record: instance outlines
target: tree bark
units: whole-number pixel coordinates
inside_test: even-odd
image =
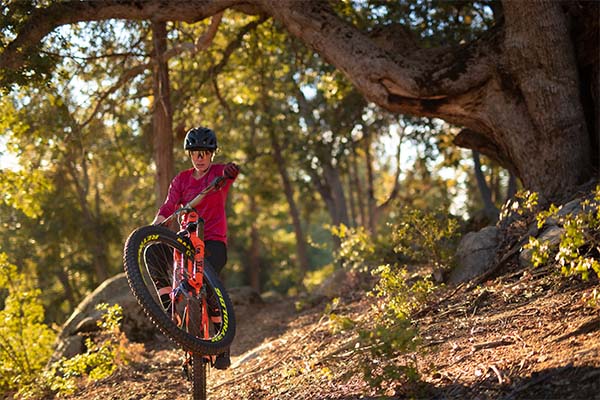
[[[252,221],[250,229],[250,244],[248,264],[248,277],[250,286],[259,293],[261,292],[261,281],[260,277],[261,273],[260,252],[260,235],[255,221]],[[258,207],[256,202],[255,195],[251,193],[250,196],[250,215],[258,215]]]
[[[474,171],[478,188],[484,205],[484,213],[488,220],[492,222],[498,220],[499,211],[495,205],[492,199],[492,193],[487,183],[481,167],[480,155],[477,151],[473,150],[472,154],[474,165]]]
[[[362,186],[358,170],[358,162],[357,160],[358,156],[356,152],[356,148],[353,146],[351,158],[352,174],[353,178],[354,188],[356,190],[358,207],[360,219],[360,224],[366,228],[366,215],[364,203],[363,189]]]
[[[364,141],[365,161],[367,184],[367,200],[368,222],[368,230],[372,235],[376,235],[377,232],[375,220],[376,202],[374,192],[374,182],[371,152],[372,137],[370,132],[365,127],[364,134]]]
[[[172,113],[170,97],[170,86],[167,59],[164,55],[167,49],[167,34],[165,22],[153,22],[152,26],[154,50],[155,66],[153,75],[154,85],[153,128],[153,138],[154,158],[156,165],[156,207],[158,208],[164,201],[166,197],[170,183],[174,175]]]
[[[350,166],[348,162],[348,168],[346,176],[346,186],[348,194],[349,207],[350,215],[349,215],[351,226],[355,227],[358,225],[357,222],[358,215],[356,207],[355,199],[356,193],[353,187],[352,180],[352,171]]]
[[[293,188],[286,167],[285,160],[282,155],[281,146],[271,126],[269,132],[273,149],[273,157],[282,180],[285,195],[292,219],[296,241],[296,252],[298,260],[298,264],[300,271],[300,283],[310,268],[306,243],[299,212],[294,197]]]

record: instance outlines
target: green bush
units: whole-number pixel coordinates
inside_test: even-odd
[[[85,342],[87,349],[85,353],[77,355],[69,359],[61,359],[54,363],[44,374],[45,381],[49,390],[63,394],[71,394],[76,390],[78,378],[86,377],[93,381],[105,378],[113,374],[119,365],[125,364],[130,360],[131,349],[124,334],[120,329],[120,322],[122,318],[122,308],[117,304],[110,306],[104,303],[97,306],[97,309],[105,311],[98,325],[102,330],[95,340],[87,338]]]
[[[352,228],[342,225],[332,227],[331,231],[333,235],[339,237],[340,241],[340,247],[336,255],[335,259],[345,270],[352,270],[360,272],[367,272],[375,262],[375,242],[373,238],[364,227]]]
[[[450,268],[458,240],[458,222],[442,213],[413,210],[404,210],[397,221],[388,226],[390,232],[375,239],[362,228],[352,229],[342,226],[332,231],[342,239],[337,259],[345,269],[362,271],[369,270],[376,282],[370,294],[377,300],[370,313],[369,318],[357,322],[336,312],[336,299],[327,309],[332,334],[347,331],[358,333],[359,342],[357,350],[361,357],[360,363],[365,380],[374,388],[390,387],[417,381],[419,376],[415,358],[410,354],[416,352],[420,343],[418,329],[411,321],[411,314],[421,306],[435,287],[429,275],[424,277],[411,276],[403,262],[409,260],[415,263],[432,266],[434,270]]]
[[[37,379],[38,375],[49,359],[52,353],[52,345],[56,335],[44,322],[44,310],[40,299],[41,291],[35,287],[33,277],[18,272],[16,266],[9,263],[6,254],[0,252],[0,295],[5,295],[3,308],[0,312],[0,394],[18,391],[24,396],[30,387],[37,385]]]
[[[532,250],[532,262],[535,267],[547,264],[554,254],[554,260],[561,269],[561,273],[565,276],[579,275],[582,279],[587,280],[594,272],[600,279],[600,264],[598,260],[600,256],[600,185],[594,191],[591,197],[581,202],[581,210],[560,215],[561,207],[552,205],[546,210],[539,212],[536,217],[538,228],[541,228],[550,220],[564,228],[557,246],[551,246],[549,242],[532,237],[529,238],[529,242],[524,247]]]
[[[361,347],[368,350],[363,361],[364,377],[371,386],[376,387],[388,386],[402,381],[415,382],[419,376],[415,359],[405,355],[416,351],[420,341],[417,327],[412,324],[410,317],[412,313],[420,307],[431,292],[435,289],[435,285],[428,277],[414,280],[413,284],[409,282],[409,274],[405,267],[383,265],[372,272],[379,280],[370,294],[379,300],[372,310],[371,326],[363,327],[359,331]],[[400,356],[405,356],[403,360],[399,360]]]
[[[416,209],[404,209],[399,218],[398,222],[392,226],[392,239],[395,252],[406,256],[414,262],[430,264],[434,269],[447,269],[453,267],[453,260],[459,237],[459,224],[456,218],[450,216],[444,211],[424,211]]]

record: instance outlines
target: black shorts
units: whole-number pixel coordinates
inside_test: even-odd
[[[227,248],[224,242],[212,240],[207,240],[209,241],[205,241],[205,257],[211,265],[218,275],[225,265],[227,261]]]

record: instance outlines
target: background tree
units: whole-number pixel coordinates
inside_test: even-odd
[[[417,2],[411,14],[408,3],[392,6],[377,1],[357,3],[340,11],[332,8],[326,0],[312,1],[309,6],[293,0],[270,2],[263,0],[243,1],[216,1],[179,3],[175,8],[153,0],[136,5],[113,1],[98,3],[62,2],[36,8],[28,4],[4,8],[6,32],[2,39],[5,49],[0,56],[3,83],[7,84],[31,75],[32,71],[39,71],[36,77],[44,78],[51,70],[46,56],[40,56],[41,40],[57,26],[82,21],[116,18],[142,20],[175,20],[198,21],[232,7],[241,6],[245,12],[263,12],[282,23],[286,29],[343,72],[367,99],[392,112],[440,118],[468,129],[456,137],[456,144],[476,150],[499,162],[518,176],[527,188],[538,191],[550,199],[590,178],[597,165],[597,145],[598,107],[594,107],[593,89],[597,87],[597,64],[597,52],[585,53],[596,61],[586,62],[578,70],[578,59],[589,60],[583,53],[595,46],[576,45],[578,37],[593,37],[589,34],[598,30],[598,4],[593,2],[574,2],[566,4],[542,1],[494,3],[478,2],[435,5],[446,21],[458,21],[482,31],[475,39],[460,37],[461,30],[452,30],[455,35],[427,35],[431,23],[441,23],[416,12],[430,8],[426,2]],[[363,25],[374,28],[367,32],[351,21],[359,19],[351,12],[357,8],[369,18]],[[420,21],[425,30],[413,33],[403,25],[411,20]],[[568,26],[579,26],[570,32]]]

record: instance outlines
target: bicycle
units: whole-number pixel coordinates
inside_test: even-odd
[[[186,351],[185,370],[190,363],[193,396],[194,400],[206,400],[206,382],[207,366],[214,362],[214,357],[228,349],[235,336],[235,318],[232,303],[216,273],[204,257],[204,222],[194,208],[204,197],[218,186],[225,177],[217,177],[211,184],[187,204],[176,211],[160,224],[140,227],[132,232],[125,243],[124,254],[124,268],[131,290],[146,314],[160,330],[165,335]],[[177,233],[164,226],[174,219],[178,219],[181,230]]]

